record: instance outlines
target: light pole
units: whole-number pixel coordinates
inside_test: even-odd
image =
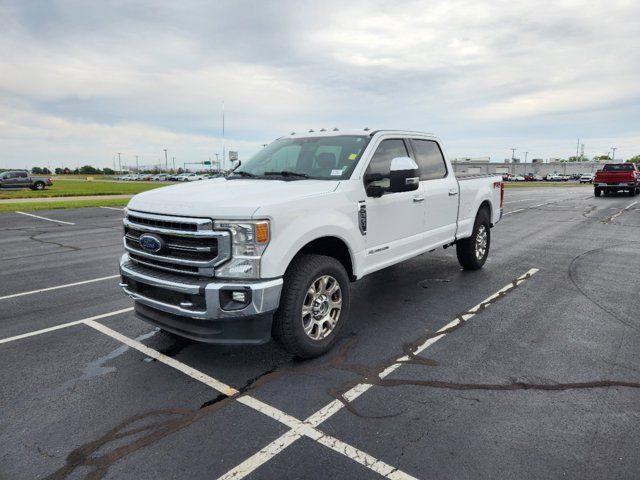
[[[511,160],[513,161],[515,158],[515,154],[516,148],[511,148],[512,152],[512,155]]]
[[[173,169],[175,173],[175,157],[172,157]]]
[[[612,147],[612,161],[615,160],[615,150],[618,148],[616,147]]]
[[[168,164],[167,149],[165,148],[166,149],[162,149],[164,150],[165,160],[165,168],[168,172]]]
[[[118,157],[119,171],[120,174],[122,172],[121,155],[121,153],[119,152],[117,153]]]
[[[527,157],[529,152],[527,151],[525,152],[524,153],[524,162],[526,165],[527,161]]]
[[[139,173],[139,157],[140,156],[136,155],[136,173]]]

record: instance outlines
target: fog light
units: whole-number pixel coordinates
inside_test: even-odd
[[[246,292],[240,291],[233,291],[232,294],[232,299],[234,302],[245,303],[247,297]]]

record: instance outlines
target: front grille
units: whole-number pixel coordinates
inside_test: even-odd
[[[218,239],[215,237],[203,237],[197,238],[163,234],[159,236],[165,241],[166,246],[162,253],[174,258],[201,261],[210,261],[214,259],[218,256]],[[145,232],[127,227],[125,227],[125,240],[128,246],[134,249],[140,249],[139,238]]]
[[[211,277],[215,274],[213,269],[231,257],[230,232],[213,230],[213,221],[209,219],[169,216],[130,211],[124,220],[124,245],[132,261],[150,268],[183,274]],[[152,252],[144,249],[140,244],[140,238],[145,232],[161,239],[163,245],[160,251]]]
[[[194,223],[188,223],[148,218],[137,216],[134,214],[130,214],[126,217],[130,222],[142,225],[173,230],[186,231],[198,231],[198,225]]]

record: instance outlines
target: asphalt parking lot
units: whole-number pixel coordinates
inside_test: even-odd
[[[120,209],[41,210],[34,216],[15,213],[0,215],[0,479],[65,478],[379,478],[640,478],[640,201],[625,195],[595,198],[591,188],[513,188],[506,191],[504,219],[492,230],[492,250],[484,270],[461,272],[453,249],[439,250],[377,273],[353,285],[351,321],[340,344],[330,355],[309,362],[292,358],[272,343],[257,347],[218,347],[184,340],[161,332],[133,317],[130,300],[118,290],[117,261],[122,251]]]

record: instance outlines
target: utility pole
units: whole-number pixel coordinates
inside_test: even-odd
[[[524,162],[526,165],[527,161],[527,157],[529,152],[527,151],[525,152],[524,153]]]
[[[175,157],[172,157],[173,169],[175,173]]]
[[[576,159],[578,158],[579,154],[580,143],[580,139],[578,138],[577,142],[576,151]]]
[[[516,148],[511,148],[512,152],[512,155],[511,160],[513,161],[515,158],[515,154]]]
[[[139,157],[138,155],[134,156],[136,157],[136,173],[139,173]]]
[[[216,159],[216,168],[218,172],[220,172],[219,155],[218,153],[215,153]]]
[[[223,142],[222,163],[222,168],[224,168],[225,158],[225,148],[226,150],[225,141],[225,105],[223,100],[222,105],[222,134]]]
[[[121,153],[119,152],[117,153],[118,157],[119,171],[121,174],[122,170],[121,157]]]
[[[615,150],[618,148],[616,147],[612,147],[612,162],[615,158]]]
[[[164,150],[165,160],[165,170],[169,171],[168,170],[168,164],[167,149],[165,148],[166,149],[162,149]]]

